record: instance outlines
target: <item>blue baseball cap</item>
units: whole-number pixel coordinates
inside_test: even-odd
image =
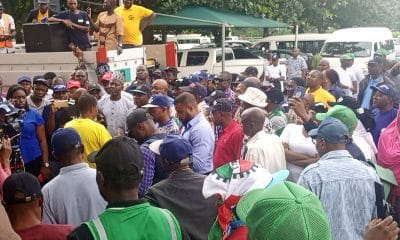
[[[386,84],[381,84],[383,85],[375,86],[371,86],[370,88],[377,91],[381,92],[381,93],[390,97],[393,99],[396,98],[397,94],[397,92],[394,87]]]
[[[196,82],[200,82],[199,81],[204,79],[208,79],[208,74],[206,70],[200,70],[202,71],[198,71],[192,74],[190,79],[192,83]]]
[[[59,85],[54,85],[53,88],[53,93],[64,92],[68,92],[68,90],[66,86],[61,84]]]
[[[76,130],[72,128],[60,128],[54,132],[51,138],[51,145],[54,153],[57,155],[63,154],[68,152],[72,150],[80,148],[83,145],[80,136]]]
[[[32,83],[32,81],[30,77],[26,76],[20,76],[22,77],[18,78],[17,83],[19,84],[23,82],[27,82]]]
[[[189,92],[198,96],[202,98],[205,98],[207,95],[207,88],[200,83],[198,82],[197,82],[190,84],[191,85],[185,87],[181,87],[181,90],[185,92]]]
[[[189,141],[181,136],[177,135],[167,135],[164,139],[155,141],[149,145],[149,149],[169,162],[177,164],[181,163],[183,159],[184,160],[192,155],[192,146]]]
[[[147,104],[141,107],[144,108],[154,108],[159,107],[166,108],[170,106],[168,97],[164,95],[160,94],[155,94],[150,97],[148,104]]]
[[[326,142],[336,144],[341,143],[345,143],[348,141],[349,137],[349,130],[343,122],[337,119],[332,117],[328,117],[323,121],[317,129],[313,129],[308,133],[310,137],[314,138],[321,138],[325,139]]]

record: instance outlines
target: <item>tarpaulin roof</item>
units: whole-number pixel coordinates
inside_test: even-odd
[[[189,6],[179,11],[174,15],[158,15],[152,23],[153,28],[168,27],[172,26],[177,28],[192,27],[217,27],[224,24],[230,27],[248,27],[271,28],[282,28],[290,26],[285,23],[280,22],[265,18],[258,18],[251,16],[238,13],[232,11],[216,9],[205,7],[201,7]]]

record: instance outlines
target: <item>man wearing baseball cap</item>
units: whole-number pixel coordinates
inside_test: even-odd
[[[244,75],[246,77],[256,77],[257,79],[258,75],[258,69],[256,67],[252,66],[248,66],[245,70],[245,71],[240,74]]]
[[[51,143],[53,156],[64,166],[60,170],[60,174],[53,179],[42,188],[44,198],[43,209],[43,222],[55,224],[69,224],[76,226],[83,222],[94,218],[103,211],[106,205],[97,188],[96,179],[96,170],[89,167],[88,164],[83,162],[84,145],[77,131],[72,128],[60,128],[54,132],[51,139]]]
[[[309,165],[301,174],[297,183],[315,193],[321,201],[324,208],[328,216],[330,226],[333,239],[363,239],[365,227],[371,220],[376,217],[375,194],[375,183],[380,181],[374,169],[353,158],[346,149],[346,144],[349,139],[349,131],[345,124],[336,118],[328,117],[322,122],[318,128],[310,131],[309,134],[314,140],[316,149],[320,157],[319,162]]]
[[[266,111],[267,111],[270,122],[269,124],[271,132],[279,136],[281,136],[280,135],[287,124],[287,120],[286,115],[282,112],[281,108],[281,104],[284,100],[284,98],[283,94],[281,90],[276,88],[271,89],[271,90],[266,92],[267,98],[267,104]]]
[[[22,77],[18,78],[17,83],[22,86],[25,90],[25,92],[28,94],[26,95],[30,95],[32,91],[32,81],[30,77],[26,76],[20,76]]]
[[[64,108],[68,107],[69,106],[68,102],[68,98],[69,96],[67,87],[64,85],[54,85],[53,88],[53,96],[54,102],[49,105],[45,106],[42,115],[45,122],[45,126],[46,134],[50,137],[53,132],[53,131],[63,126],[64,125],[60,123],[61,115],[63,114]]]
[[[142,85],[138,86],[134,89],[130,91],[129,91],[132,95],[133,93],[134,103],[138,109],[139,108],[140,108],[148,103],[151,96],[151,89],[145,85]]]
[[[47,80],[42,76],[35,76],[33,79],[33,92],[28,96],[27,97],[27,102],[30,108],[34,109],[40,113],[41,114],[42,114],[45,106],[50,104],[50,102],[49,101],[45,99],[45,97],[49,88],[49,84]]]
[[[168,210],[155,207],[140,199],[138,195],[139,189],[139,185],[143,177],[144,169],[143,155],[138,145],[134,140],[127,137],[117,137],[108,142],[93,156],[97,166],[97,184],[101,194],[108,203],[106,210],[96,218],[82,224],[69,235],[68,239],[133,239],[171,239],[182,239],[182,234],[180,226],[173,214]]]
[[[169,135],[162,140],[155,141],[150,144],[150,150],[159,155],[164,162],[166,167],[171,174],[170,177],[152,186],[144,197],[153,205],[170,210],[177,218],[182,225],[182,227],[189,235],[191,239],[207,239],[208,233],[215,219],[217,211],[215,204],[216,199],[212,198],[204,199],[202,192],[203,184],[206,176],[193,172],[190,166],[190,158],[192,154],[192,147],[189,141],[178,135]]]
[[[70,225],[42,224],[41,220],[42,218],[42,201],[45,200],[41,192],[41,187],[38,179],[30,173],[20,172],[21,173],[16,173],[7,178],[2,187],[4,195],[3,202],[12,226],[19,236],[23,239],[32,239],[33,235],[37,239],[49,240],[52,239],[66,239],[66,236],[72,231],[73,227]],[[3,231],[2,234],[1,239],[7,239],[3,238]],[[51,196],[52,198],[57,196]]]
[[[374,141],[377,147],[382,129],[386,128],[397,116],[397,109],[393,107],[397,97],[397,92],[394,86],[384,84],[377,86],[370,86],[376,92],[373,96],[373,108],[372,112],[375,117],[375,122],[376,124],[374,129],[371,129],[371,133],[373,137]]]
[[[328,220],[327,216],[319,199],[310,191],[292,182],[284,181],[264,189],[257,189],[249,192],[242,197],[236,207],[236,211],[239,219],[245,223],[249,230],[248,237],[249,240],[272,239],[298,240],[332,239]]]
[[[181,90],[184,92],[188,92],[194,95],[195,96],[198,107],[202,113],[206,116],[208,116],[208,106],[205,101],[205,99],[207,95],[207,88],[204,86],[199,82],[193,82],[195,83],[191,83],[189,86],[181,87]]]
[[[25,23],[46,23],[48,22],[48,18],[54,16],[52,15],[56,14],[49,6],[50,0],[38,0],[37,2],[39,6],[37,9],[34,9],[29,12],[26,19],[25,18]]]
[[[357,79],[354,78],[354,72],[351,68],[352,62],[353,61],[355,56],[352,54],[348,53],[341,55],[340,60],[341,66],[338,68],[334,69],[338,74],[340,83],[344,86],[345,86],[346,95],[348,96],[352,96],[353,94],[357,93],[358,89],[358,84]]]
[[[244,135],[243,131],[238,122],[233,120],[232,111],[232,104],[230,100],[226,98],[220,98],[215,101],[215,104],[210,107],[210,111],[212,115],[212,119],[215,127],[216,126],[222,129],[218,135],[218,136],[213,157],[213,165],[214,169],[234,160],[240,159],[240,153],[242,146]]]
[[[170,109],[170,105],[168,97],[164,95],[160,94],[156,94],[150,97],[149,103],[143,106],[142,107],[142,108],[147,109],[150,114],[153,118],[154,122],[155,122],[157,127],[161,133],[170,134],[179,134],[179,128],[175,121],[175,119],[171,116]]]

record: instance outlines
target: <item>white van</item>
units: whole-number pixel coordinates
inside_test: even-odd
[[[353,53],[356,57],[354,63],[354,65],[360,68],[366,73],[368,61],[373,58],[374,54],[379,48],[383,48],[387,50],[389,54],[388,59],[393,59],[395,56],[394,45],[394,41],[392,33],[388,28],[376,27],[366,27],[364,28],[351,28],[336,30],[329,39],[327,39],[321,51],[321,56],[325,59],[329,61],[331,68],[335,68],[340,67],[340,56],[347,53]]]
[[[200,46],[200,45],[205,44],[210,44],[211,42],[211,38],[207,36],[204,36],[200,34],[180,34],[176,35],[167,35],[167,41],[173,41],[177,42],[178,48],[178,50],[182,50],[189,49]]]
[[[314,33],[306,33],[302,34],[298,34],[297,39],[298,44],[297,46],[302,53],[312,54],[320,51],[326,39],[327,39],[332,35],[329,33],[322,34]],[[282,35],[270,36],[262,39],[252,47],[264,51],[269,50],[274,50],[281,49],[290,50],[294,48],[295,44],[295,34],[289,35]]]

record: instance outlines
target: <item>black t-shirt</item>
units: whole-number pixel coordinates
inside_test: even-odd
[[[78,46],[81,50],[85,50],[91,47],[88,36],[88,33],[78,29],[68,29],[69,38],[69,42],[74,44]],[[72,22],[79,25],[88,27],[91,25],[90,24],[87,13],[83,11],[79,11],[79,13],[78,14],[74,14],[69,10],[61,12],[54,16],[55,17],[59,19],[68,19]]]

